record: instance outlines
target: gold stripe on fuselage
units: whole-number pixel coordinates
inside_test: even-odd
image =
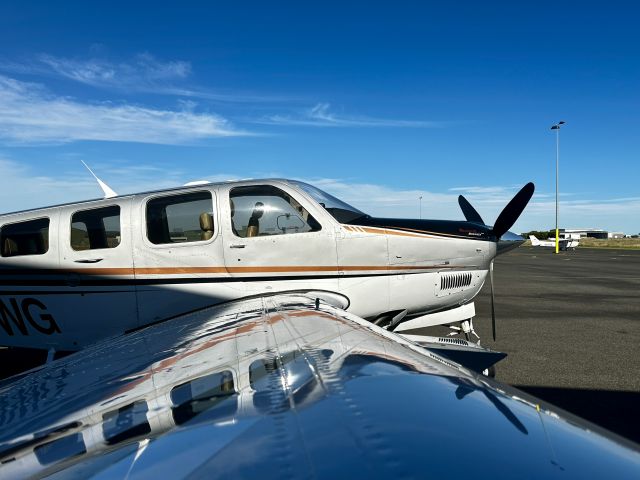
[[[395,227],[391,228],[387,227],[370,227],[346,225],[341,225],[348,231],[359,233],[366,233],[382,235],[389,235],[410,237],[417,238],[442,238],[475,239],[471,237],[439,232],[434,232],[408,228],[402,227]]]

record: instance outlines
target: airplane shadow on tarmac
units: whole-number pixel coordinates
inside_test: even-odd
[[[515,387],[561,408],[635,442],[640,444],[640,413],[638,409],[640,402],[640,392],[603,390],[596,390],[569,388],[514,385]]]

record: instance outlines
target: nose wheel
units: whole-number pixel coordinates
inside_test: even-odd
[[[496,369],[495,365],[493,365],[489,367],[489,368],[482,371],[482,374],[490,378],[495,378],[496,374]]]

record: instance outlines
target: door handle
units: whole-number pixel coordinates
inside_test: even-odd
[[[244,248],[247,246],[244,244],[232,244],[231,243],[230,248],[235,248],[239,249]]]
[[[103,258],[95,258],[91,259],[81,259],[73,261],[76,263],[80,263],[87,264],[97,263],[103,260]]]

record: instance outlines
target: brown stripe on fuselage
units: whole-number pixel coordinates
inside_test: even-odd
[[[442,269],[463,269],[469,267],[460,265],[403,265],[352,265],[330,266],[318,265],[304,266],[296,265],[286,266],[271,265],[273,266],[229,267],[216,266],[210,267],[154,267],[128,268],[98,268],[76,269],[40,269],[36,271],[26,269],[5,271],[0,269],[0,277],[15,276],[48,276],[73,274],[91,276],[122,276],[145,275],[178,275],[219,274],[291,273],[328,272],[332,273],[364,271],[368,272],[381,271],[387,272],[392,271],[406,271]]]
[[[191,274],[214,273],[227,273],[227,269],[225,267],[215,266],[213,267],[143,267],[134,269],[135,274],[146,275],[176,274]]]

